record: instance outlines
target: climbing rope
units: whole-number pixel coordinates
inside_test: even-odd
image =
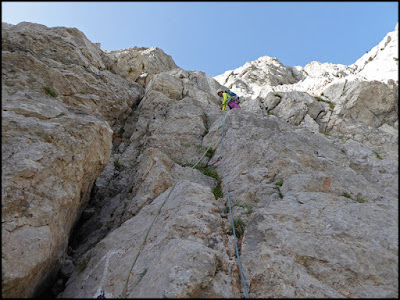
[[[150,226],[147,231],[145,236],[139,248],[139,250],[133,262],[126,278],[120,298],[125,298],[128,281],[133,268],[143,248],[150,231],[153,225],[158,217],[160,213],[162,208],[168,199],[171,193],[175,187],[177,183],[185,178],[197,165],[204,157],[207,153],[211,147],[210,145],[201,157],[193,166],[190,170],[189,170],[176,181],[170,190],[168,194],[159,208]],[[237,243],[235,230],[231,204],[224,170],[223,159],[221,164],[227,195],[230,215],[232,223],[232,228],[234,239],[237,259],[241,277],[245,292],[246,298],[249,298],[247,289],[242,269],[239,254]],[[227,115],[225,115],[222,121],[222,127],[221,150],[221,155],[219,159],[218,157],[217,163],[222,158],[223,150],[224,126],[224,122]]]
[[[177,183],[185,178],[197,165],[204,157],[207,153],[211,147],[212,146],[209,146],[200,159],[194,164],[192,168],[178,179],[174,184],[170,190],[167,196],[159,208],[148,230],[147,231],[142,243],[141,244],[139,248],[139,250],[129,271],[123,287],[123,289],[120,298],[125,298],[126,290],[130,275],[135,264],[142,250],[150,231],[154,223],[158,217],[162,208],[166,202],[170,195],[172,191],[175,187]]]
[[[227,185],[226,178],[224,170],[224,167],[223,158],[221,164],[226,189],[227,193],[228,202],[229,206],[229,210],[232,224],[232,229],[234,238],[236,253],[239,268],[241,277],[245,292],[246,298],[249,298],[247,289],[242,269],[239,255],[239,251],[238,249],[236,236],[234,222],[232,212],[231,204]],[[222,122],[222,130],[221,151],[221,157],[223,157],[223,148],[224,128],[224,122],[227,115],[226,113],[225,115]]]

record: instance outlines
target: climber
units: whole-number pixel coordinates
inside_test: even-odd
[[[224,111],[226,110],[226,106],[228,103],[229,108],[232,109],[234,108],[241,109],[239,105],[236,103],[235,102],[231,95],[229,95],[226,91],[224,92],[221,90],[220,89],[217,93],[219,97],[223,97],[222,104],[220,108]]]

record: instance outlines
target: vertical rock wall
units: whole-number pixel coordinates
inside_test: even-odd
[[[65,298],[97,297],[103,292],[107,298],[120,297],[125,287],[127,298],[147,297],[228,298],[244,296],[235,250],[225,182],[228,188],[242,267],[250,297],[398,297],[398,105],[398,81],[368,81],[364,75],[355,76],[356,66],[338,66],[314,62],[305,68],[285,67],[276,59],[260,59],[256,64],[248,63],[223,82],[205,76],[204,72],[188,72],[177,67],[170,56],[156,48],[136,48],[103,52],[77,29],[51,28],[36,24],[22,23],[15,26],[3,26],[3,121],[2,141],[3,183],[3,296],[30,297],[50,273],[61,269],[59,282],[54,285],[53,295]],[[216,92],[222,84],[240,93],[243,109],[221,112]],[[151,225],[151,230],[135,265],[130,269]],[[195,169],[190,168],[212,146]],[[27,244],[35,250],[26,252]],[[16,267],[16,260],[22,258],[22,262]]]
[[[2,293],[4,297],[30,297],[47,278],[53,276],[63,261],[71,229],[82,211],[94,182],[106,166],[111,155],[113,128],[123,121],[132,111],[132,106],[140,101],[144,89],[139,85],[126,80],[107,70],[107,66],[103,61],[102,51],[88,40],[79,30],[72,28],[48,28],[42,25],[29,23],[21,23],[15,26],[4,26],[2,30],[2,253]]]

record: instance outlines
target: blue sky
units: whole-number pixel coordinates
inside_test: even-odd
[[[202,71],[212,77],[241,66],[262,56],[275,57],[286,66],[304,66],[313,61],[350,65],[381,41],[389,32],[393,31],[398,21],[398,1],[357,2],[183,2],[12,2],[2,1],[2,22],[14,24],[24,21],[37,23],[52,27],[58,26],[75,27],[82,31],[92,43],[101,43],[102,50],[116,50],[134,47],[158,47],[173,58],[176,64],[183,69]]]

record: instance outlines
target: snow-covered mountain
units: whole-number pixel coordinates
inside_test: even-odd
[[[391,80],[398,82],[398,23],[394,31],[387,34],[383,40],[354,63],[348,66],[340,64],[322,63],[315,61],[311,62],[304,67],[297,66],[291,67],[283,65],[278,59],[265,56],[244,65],[234,70],[227,71],[220,75],[214,77],[219,83],[229,88],[243,97],[248,99],[265,98],[269,92],[290,91],[303,91],[315,96],[320,96],[327,85],[341,79],[352,80],[369,81],[376,80],[384,82]]]

